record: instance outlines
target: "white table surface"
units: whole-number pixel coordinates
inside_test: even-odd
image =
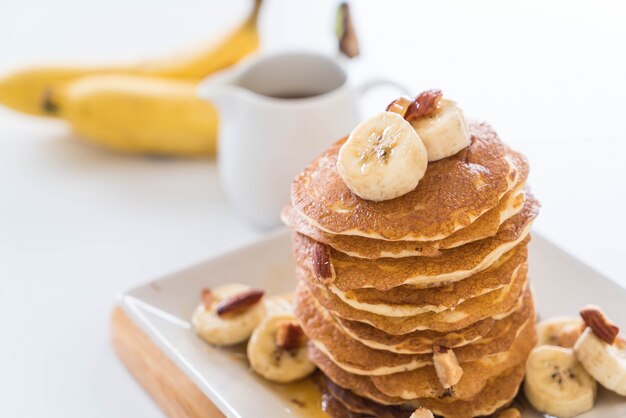
[[[251,241],[262,234],[235,218],[218,186],[214,160],[183,161],[143,159],[104,152],[76,141],[62,123],[21,116],[1,109],[0,122],[0,417],[160,417],[160,412],[116,359],[109,343],[108,319],[119,291]],[[416,89],[438,86],[462,104],[467,114],[489,119],[508,142],[528,155],[532,166],[531,183],[544,208],[536,229],[608,276],[626,285],[626,215],[626,163],[626,69],[624,9],[619,2],[487,2],[458,2],[355,2],[354,11],[364,50],[364,58],[351,66],[357,80],[376,74],[391,76]],[[5,0],[0,1],[0,71],[32,61],[125,59],[168,52],[213,35],[230,26],[246,10],[247,2],[142,0],[101,2]],[[263,16],[262,29],[266,49],[306,47],[325,51],[332,47],[332,2],[269,0]],[[385,105],[391,93],[381,92],[367,101],[366,111]],[[566,276],[563,296],[567,296]]]

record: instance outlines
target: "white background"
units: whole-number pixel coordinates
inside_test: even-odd
[[[62,123],[21,116],[0,108],[0,417],[135,417],[160,416],[158,410],[117,361],[109,345],[108,322],[117,292],[258,238],[261,233],[236,220],[217,185],[215,163],[207,160],[185,161],[144,159],[111,154],[76,141]],[[510,144],[524,152],[531,160],[531,182],[544,207],[536,229],[610,277],[626,285],[626,214],[626,164],[626,13],[620,1],[478,1],[358,1],[353,6],[364,55],[350,66],[356,80],[376,75],[392,76],[416,90],[438,86],[462,105],[470,116],[488,119]],[[218,34],[238,21],[249,5],[244,1],[109,0],[100,2],[0,0],[0,72],[31,62],[80,61],[103,62],[166,54]],[[302,48],[333,51],[332,25],[334,1],[268,0],[261,19],[265,49]],[[367,112],[387,104],[391,93],[381,92],[367,101]],[[554,297],[567,297],[567,277],[562,277],[563,293]]]

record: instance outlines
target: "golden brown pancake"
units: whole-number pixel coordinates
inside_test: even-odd
[[[333,270],[332,284],[343,291],[365,288],[373,288],[384,291],[402,285],[410,285],[421,288],[435,286],[456,281],[462,280],[487,268],[503,255],[525,239],[530,231],[530,227],[538,212],[538,201],[528,198],[522,211],[505,222],[495,236],[448,250],[443,251],[440,257],[425,257],[385,258],[373,260],[351,257],[330,248],[330,260]],[[315,268],[312,263],[314,250],[317,245],[316,241],[297,233],[293,233],[293,246],[298,265],[305,268],[315,275]]]
[[[290,206],[286,206],[281,213],[281,217],[284,223],[294,230],[316,241],[329,245],[338,251],[354,257],[374,259],[385,257],[397,258],[413,256],[420,256],[433,257],[441,255],[441,250],[455,248],[461,245],[480,240],[495,235],[502,223],[519,212],[523,207],[527,191],[522,190],[523,184],[506,193],[496,207],[492,208],[467,227],[457,231],[448,237],[441,240],[431,241],[391,241],[346,235],[336,235],[325,232],[308,223]]]
[[[335,318],[342,329],[346,334],[371,348],[403,354],[420,354],[432,352],[432,345],[445,346],[451,348],[460,347],[478,341],[490,332],[497,322],[506,318],[522,308],[524,296],[531,291],[528,287],[525,292],[509,311],[493,317],[486,318],[467,327],[450,332],[438,332],[430,330],[422,330],[400,335],[392,335],[379,330],[372,326],[364,323]]]
[[[305,333],[315,346],[325,354],[338,366],[350,373],[366,375],[383,375],[416,369],[428,365],[432,365],[432,353],[414,355],[400,354],[368,347],[344,333],[331,315],[324,311],[301,287],[296,296],[297,301],[295,313],[303,327]],[[513,342],[524,325],[529,321],[534,323],[534,310],[532,297],[529,292],[525,298],[522,308],[505,319],[499,320],[487,335],[473,343],[454,349],[455,354],[460,362],[468,362],[509,350]]]
[[[389,317],[355,309],[345,303],[339,298],[322,287],[307,283],[308,288],[317,301],[334,315],[339,318],[371,325],[380,330],[393,335],[400,335],[420,330],[431,330],[441,332],[450,332],[467,327],[475,322],[507,312],[515,305],[526,285],[527,279],[527,267],[524,263],[516,269],[513,281],[509,285],[461,303],[455,309],[438,313],[434,312],[429,312],[418,315],[405,317]]]
[[[389,240],[405,240],[426,241],[446,238],[458,230],[468,226],[483,214],[496,206],[504,194],[514,187],[520,175],[528,169],[524,158],[503,144],[494,130],[485,123],[471,123],[469,127],[472,135],[471,144],[453,156],[428,164],[428,169],[415,190],[392,200],[377,202],[362,199],[352,193],[339,175],[336,166],[337,154],[345,139],[338,142],[297,176],[292,185],[291,193],[293,206],[308,223],[326,232],[343,235],[350,235]]]
[[[471,400],[465,401],[458,400],[450,402],[431,398],[417,400],[414,405],[405,407],[382,405],[357,395],[352,392],[337,385],[321,373],[316,376],[316,381],[326,400],[331,402],[336,401],[331,405],[335,408],[327,411],[331,418],[360,418],[364,417],[409,418],[417,404],[426,407],[439,416],[443,416],[447,418],[470,418],[489,415],[508,404],[515,398],[524,375],[525,365],[521,364],[489,382],[480,394]]]
[[[463,371],[463,375],[458,383],[454,387],[454,399],[468,400],[479,394],[489,380],[496,377],[517,365],[525,362],[530,351],[536,342],[535,322],[527,322],[518,336],[508,351],[474,361],[461,364]],[[441,385],[433,366],[427,366],[416,370],[381,376],[374,376],[370,377],[375,386],[382,392],[389,396],[407,399],[438,397],[442,396],[445,390]]]
[[[309,346],[309,357],[331,380],[343,387],[351,390],[357,394],[384,404],[401,404],[407,401],[424,398],[445,398],[450,402],[456,400],[470,400],[479,394],[489,381],[506,372],[516,366],[523,364],[536,341],[535,324],[528,322],[508,351],[475,361],[461,364],[463,374],[459,382],[450,390],[442,387],[433,366],[426,366],[415,370],[381,376],[365,376],[348,373],[339,367],[323,353],[312,345]]]
[[[454,308],[464,301],[503,287],[511,283],[516,268],[527,261],[527,248],[526,244],[520,244],[505,254],[490,267],[463,280],[442,286],[419,289],[409,286],[399,286],[383,292],[373,288],[356,289],[348,292],[343,292],[331,283],[326,287],[344,302],[354,308],[381,315],[392,316],[410,316],[428,312],[440,312]],[[298,275],[315,284],[319,284],[318,280],[307,274]]]

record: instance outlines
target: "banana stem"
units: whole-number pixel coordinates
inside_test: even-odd
[[[249,17],[247,23],[252,26],[256,26],[260,12],[261,7],[263,2],[263,0],[254,0],[254,4]]]

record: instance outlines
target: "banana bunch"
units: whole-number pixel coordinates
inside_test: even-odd
[[[92,142],[118,151],[168,155],[200,155],[214,152],[216,144],[217,114],[213,106],[197,98],[195,94],[196,83],[207,75],[231,66],[259,48],[257,22],[262,0],[255,0],[254,6],[248,17],[231,33],[216,43],[183,55],[133,65],[92,67],[66,66],[26,68],[0,77],[0,104],[17,111],[31,115],[57,117],[67,120],[77,135]]]

